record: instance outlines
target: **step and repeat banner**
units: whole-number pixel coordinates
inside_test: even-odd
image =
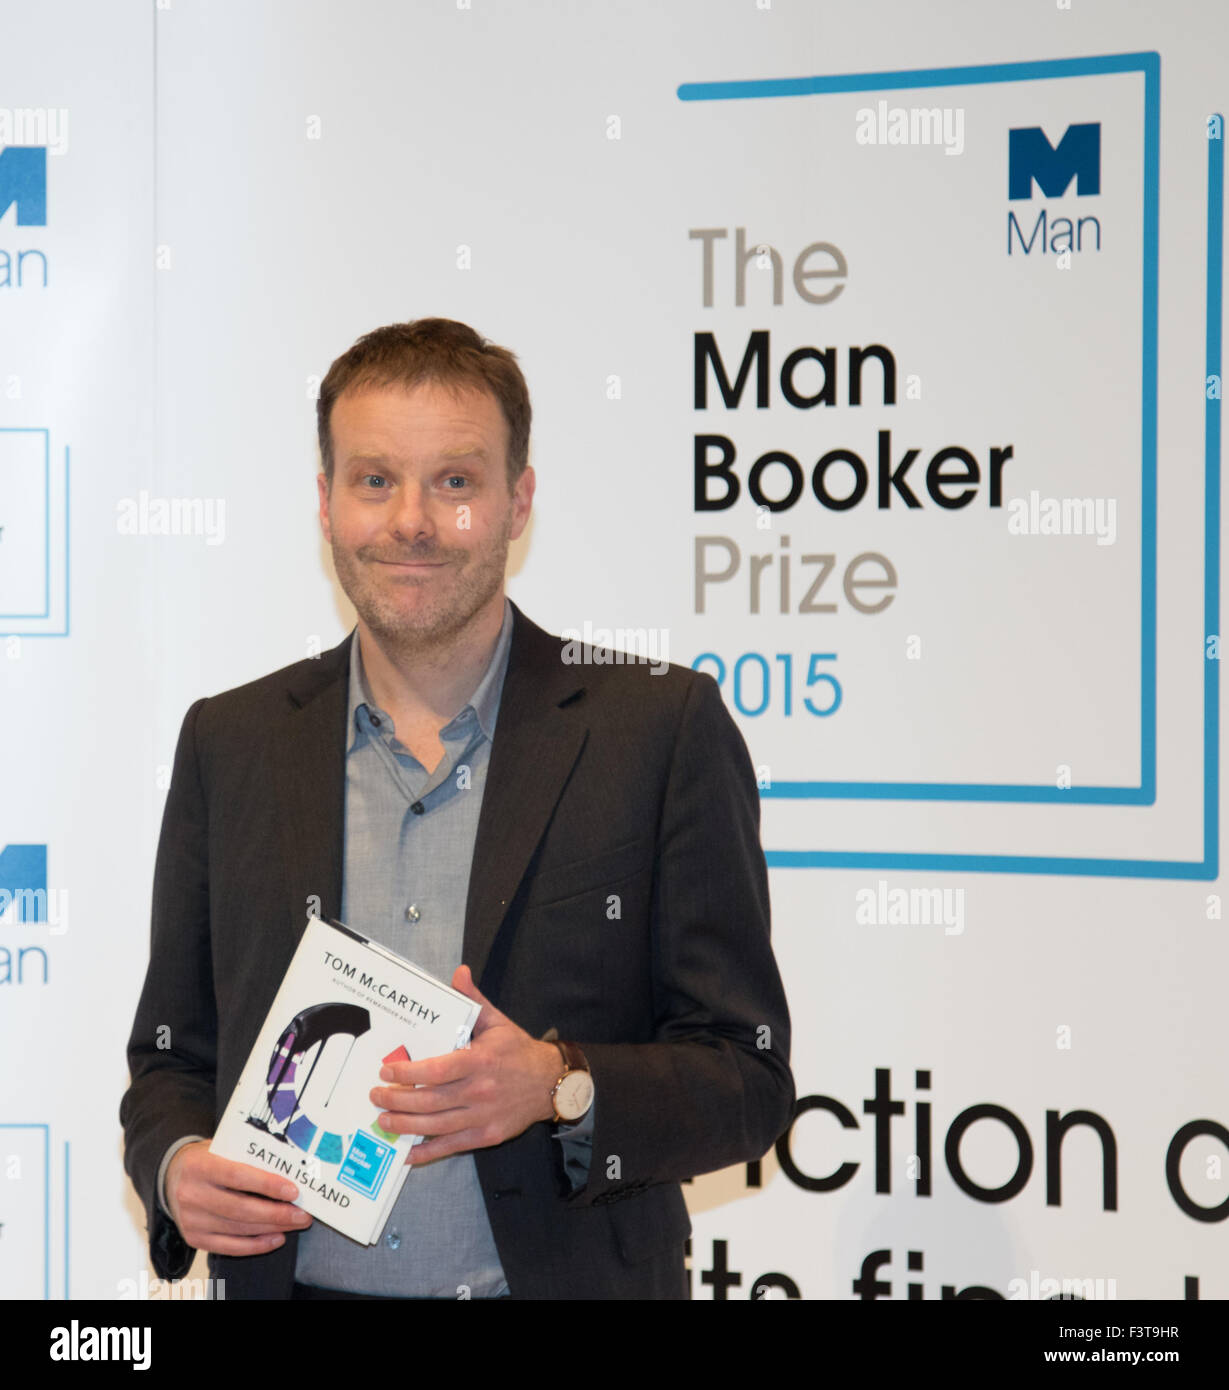
[[[759,781],[776,950],[790,998],[798,1104],[791,1128],[761,1161],[690,1183],[692,1296],[702,1299],[1228,1298],[1229,1141],[1223,998],[1229,963],[1219,878],[1220,468],[1224,138],[1229,22],[1218,3],[792,3],[352,4],[61,2],[10,15],[0,65],[0,1047],[0,1296],[15,1298],[190,1297],[204,1282],[160,1287],[147,1263],[143,1215],[121,1167],[125,1046],[147,959],[152,864],[175,741],[188,705],[335,644],[354,624],[316,520],[315,391],[331,360],[373,326],[432,314],[463,320],[518,354],[534,400],[535,515],[511,556],[508,593],[543,628],[711,673],[745,737]]]

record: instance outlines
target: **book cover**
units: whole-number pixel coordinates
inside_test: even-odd
[[[406,1157],[421,1137],[388,1133],[376,1123],[380,1112],[369,1099],[383,1063],[394,1060],[422,1060],[467,1045],[481,1006],[401,957],[340,924],[311,917],[211,1142],[211,1152],[283,1175],[299,1186],[298,1206],[354,1240],[367,1244],[377,1241],[406,1176]]]

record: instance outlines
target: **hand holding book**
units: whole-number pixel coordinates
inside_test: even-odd
[[[185,1242],[194,1249],[225,1255],[264,1254],[284,1243],[284,1231],[304,1229],[312,1224],[312,1216],[293,1203],[299,1192],[294,1183],[264,1169],[211,1154],[209,1140],[186,1145],[172,1159],[166,1175],[167,1207]]]
[[[388,1062],[379,1075],[388,1084],[371,1090],[371,1103],[385,1108],[377,1122],[390,1133],[424,1135],[424,1141],[412,1149],[409,1160],[415,1166],[455,1153],[499,1144],[520,1134],[534,1123],[555,1118],[550,1094],[561,1071],[560,1053],[553,1044],[535,1039],[496,1008],[475,986],[468,966],[461,965],[453,975],[452,988],[482,1006],[467,1048],[419,1061]]]
[[[416,1057],[443,1062],[457,1049],[464,1049],[481,1012],[478,998],[456,991],[379,944],[338,923],[312,918],[308,923],[211,1142],[210,1153],[240,1172],[260,1166],[268,1178],[288,1180],[299,1189],[294,1203],[361,1244],[377,1240],[409,1170],[408,1159],[417,1130],[403,1118],[394,1128],[381,1123],[369,1091],[383,1064]],[[271,1221],[268,1202],[232,1197],[233,1220]],[[456,1093],[431,1087],[432,1105],[457,1109]],[[482,1057],[503,1065],[512,1049],[484,1049]],[[475,1102],[487,1088],[483,1084],[476,1095],[466,1086],[464,1100]],[[272,1238],[256,1224],[250,1234]],[[216,1193],[208,1199],[216,1207],[221,1199]]]

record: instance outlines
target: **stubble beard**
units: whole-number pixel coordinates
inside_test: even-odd
[[[511,510],[490,543],[480,551],[449,550],[442,547],[396,554],[381,546],[361,546],[352,552],[333,544],[333,558],[339,582],[365,625],[392,658],[446,653],[464,629],[503,586],[512,520]],[[382,579],[379,559],[409,562],[447,562],[444,574],[420,577],[398,576],[390,569]],[[444,590],[409,608],[397,600],[401,590],[429,590],[432,585]]]

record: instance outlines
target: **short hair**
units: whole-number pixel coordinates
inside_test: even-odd
[[[439,383],[457,390],[471,388],[487,392],[497,400],[508,426],[507,481],[510,492],[527,467],[532,410],[527,385],[512,351],[489,342],[466,324],[444,318],[424,318],[379,328],[365,334],[333,362],[321,384],[317,404],[318,441],[326,479],[331,488],[334,464],[330,425],[332,410],[338,398],[348,390],[398,385],[411,389],[423,383]]]

